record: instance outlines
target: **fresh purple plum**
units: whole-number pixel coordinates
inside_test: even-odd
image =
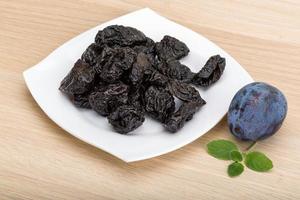
[[[232,134],[238,138],[242,140],[246,140],[255,141],[266,138],[274,134],[281,126],[286,116],[287,112],[287,102],[285,97],[281,91],[274,87],[268,84],[261,82],[255,82],[245,86],[239,90],[232,100],[229,108],[228,115],[228,122],[229,128]]]

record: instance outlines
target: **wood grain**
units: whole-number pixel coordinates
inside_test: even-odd
[[[300,1],[296,0],[277,1],[269,0],[253,0],[243,1],[221,0],[215,1],[197,0],[191,1],[167,0],[163,1],[117,0],[110,1],[84,0],[47,1],[37,0],[14,0],[10,1],[0,0],[0,127],[0,200],[63,199],[218,199],[300,199],[300,124],[300,77]],[[232,179],[226,176],[226,162],[217,160],[207,155],[205,151],[205,144],[212,139],[223,138],[235,139],[229,134],[225,118],[211,131],[194,142],[174,152],[153,159],[127,164],[102,151],[82,142],[68,134],[56,125],[45,115],[34,101],[26,87],[21,74],[24,70],[37,63],[67,40],[88,29],[116,17],[144,7],[149,7],[163,15],[202,34],[219,45],[239,61],[255,79],[273,84],[282,90],[287,97],[289,105],[288,116],[282,128],[274,137],[258,143],[256,149],[265,152],[274,162],[275,168],[269,173],[257,173],[247,170],[242,176]],[[240,147],[244,148],[249,144],[239,141]]]

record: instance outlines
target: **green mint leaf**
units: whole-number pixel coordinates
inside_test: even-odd
[[[239,162],[243,160],[243,156],[242,155],[239,151],[235,150],[234,150],[230,152],[230,159],[234,161],[238,161]]]
[[[245,160],[245,165],[249,168],[255,171],[260,172],[264,172],[268,171],[273,168],[273,165],[271,160],[264,154],[260,152],[249,152],[251,153],[247,153]]]
[[[224,160],[230,160],[230,152],[234,150],[238,150],[237,146],[232,142],[227,140],[216,140],[209,142],[207,145],[207,150],[210,155],[216,158]]]
[[[241,163],[237,162],[235,162],[231,164],[228,167],[227,172],[230,177],[234,177],[239,175],[244,171],[244,167]]]

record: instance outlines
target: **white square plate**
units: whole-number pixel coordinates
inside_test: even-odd
[[[111,154],[127,162],[142,160],[161,155],[179,148],[195,140],[207,132],[218,123],[226,113],[229,106],[230,102],[237,90],[246,84],[253,81],[249,75],[232,57],[219,47],[202,36],[155,13],[155,12],[147,8],[136,11],[115,19],[93,28],[70,40],[54,51],[47,57],[39,63],[24,72],[24,77],[27,85],[33,97],[46,114],[56,123],[61,127],[74,136]],[[180,61],[189,66],[194,71],[199,71],[211,55],[219,54],[226,59],[226,68],[220,80],[208,89],[199,89],[200,94],[208,102],[195,115],[193,119],[187,123],[181,130],[174,134],[167,133],[159,122],[154,121],[147,117],[144,124],[134,131],[132,135],[123,135],[115,133],[105,118],[90,110],[76,108],[58,89],[61,81],[73,66],[74,62],[78,59],[89,44],[93,42],[97,31],[113,24],[125,25],[134,27],[142,31],[149,37],[156,41],[160,41],[164,35],[171,35],[186,43],[190,50],[189,55]]]

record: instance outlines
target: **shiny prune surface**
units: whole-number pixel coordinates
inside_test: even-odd
[[[85,93],[87,94],[77,94],[70,96],[70,98],[74,105],[81,108],[85,108],[90,109],[91,107],[89,101],[89,93]]]
[[[145,53],[141,52],[137,54],[136,61],[133,65],[131,71],[129,75],[129,78],[132,84],[132,85],[136,86],[141,84],[143,82],[144,78],[145,70],[150,69],[152,65],[148,57]]]
[[[119,107],[107,117],[109,122],[113,127],[116,131],[122,134],[126,134],[134,130],[143,124],[144,120],[145,120],[144,115],[144,113],[135,107],[131,105],[124,105]]]
[[[157,64],[157,69],[163,74],[171,79],[174,79],[182,81],[182,82],[191,83],[191,82],[195,75],[186,65],[181,64],[179,60],[173,59],[167,61],[163,61]]]
[[[198,91],[192,86],[188,84],[175,80],[174,80],[170,82],[169,85],[170,90],[174,96],[175,96],[179,99],[185,102],[198,102],[204,105],[206,103],[205,100],[202,99]]]
[[[165,61],[172,59],[179,59],[186,56],[189,52],[190,51],[189,49],[184,43],[177,39],[173,37],[167,35],[163,37],[163,38],[160,42],[156,43],[155,48],[158,58]]]
[[[74,66],[65,78],[63,79],[59,88],[59,90],[63,92],[64,93],[71,95],[78,94],[82,94],[88,91],[92,87],[95,77],[95,70],[82,60],[80,58],[74,65]]]
[[[129,90],[128,86],[122,83],[119,83],[115,84],[109,84],[108,86],[104,86],[97,91],[94,92],[89,95],[89,101],[91,108],[101,115],[106,116],[108,115],[118,107],[118,106],[126,104],[128,101],[128,94]]]
[[[148,114],[153,118],[161,122],[165,122],[174,111],[175,109],[175,105],[174,98],[171,93],[164,88],[155,86],[150,86],[145,93],[145,109]]]
[[[107,49],[108,50],[104,49],[104,53],[102,58],[100,62],[101,62],[100,66],[97,71],[98,72],[101,79],[106,82],[110,83],[114,83],[120,80],[122,75],[128,71],[129,70],[130,70],[133,64],[136,60],[136,52],[131,49],[126,47],[124,48],[116,48],[112,49],[108,47],[106,47]]]
[[[120,25],[111,25],[98,32],[96,36],[95,41],[97,44],[105,44],[110,46],[115,45],[126,46],[130,46],[135,44],[139,44],[145,42],[146,42],[146,36],[140,31],[132,27],[128,27]]]
[[[87,63],[91,66],[94,66],[97,62],[97,58],[98,60],[100,56],[101,56],[103,48],[103,46],[101,46],[95,43],[92,43],[84,52],[81,57],[82,60]]]
[[[194,77],[192,82],[196,85],[198,86],[207,87],[219,80],[225,68],[226,63],[225,58],[224,58],[219,55],[215,55],[215,56],[210,57],[204,66]]]
[[[199,108],[203,106],[204,104],[199,102],[193,101],[189,102],[184,102],[175,113],[171,115],[169,119],[166,121],[165,126],[167,130],[173,133],[177,132],[177,131],[183,127],[186,122],[192,119],[194,114],[199,110]]]

